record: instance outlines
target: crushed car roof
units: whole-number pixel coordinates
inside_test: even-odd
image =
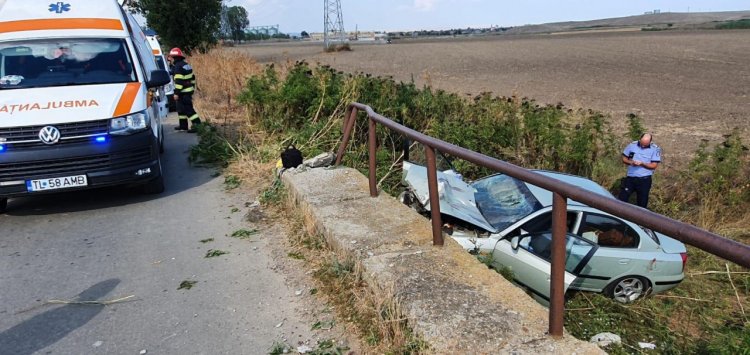
[[[612,194],[600,185],[593,181],[583,177],[557,172],[542,170],[534,170],[534,172],[544,175],[581,188],[594,193],[607,197],[614,198]],[[526,183],[527,186],[536,199],[545,207],[552,206],[553,194],[549,191],[528,183]],[[582,206],[586,206],[585,204],[568,199],[568,204],[572,204]]]

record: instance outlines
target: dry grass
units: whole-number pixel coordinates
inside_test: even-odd
[[[304,261],[306,269],[313,270],[317,288],[326,302],[334,308],[338,317],[348,332],[355,334],[363,341],[361,351],[368,354],[390,354],[407,353],[414,354],[422,352],[426,349],[426,344],[415,336],[409,327],[407,318],[401,310],[399,303],[392,290],[374,287],[366,280],[362,264],[348,252],[335,248],[332,243],[315,229],[312,215],[300,210],[289,193],[279,204],[271,207],[275,220],[287,222],[289,252]]]

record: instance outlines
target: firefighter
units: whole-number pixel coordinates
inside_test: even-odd
[[[174,97],[176,104],[179,121],[179,125],[174,129],[180,131],[186,131],[189,133],[195,133],[197,127],[201,122],[200,118],[193,106],[192,96],[196,88],[196,79],[191,66],[185,61],[185,57],[180,48],[174,48],[170,50],[169,57],[173,63],[173,71],[175,86],[175,93]],[[190,129],[188,129],[188,121],[190,121]]]

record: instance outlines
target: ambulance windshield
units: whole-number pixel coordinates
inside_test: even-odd
[[[124,40],[120,39],[46,39],[37,40],[6,42],[0,43],[0,89],[17,89],[21,88],[120,83],[136,81],[136,74]]]

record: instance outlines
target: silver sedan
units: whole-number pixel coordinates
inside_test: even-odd
[[[552,196],[551,192],[502,174],[490,176],[468,184],[452,170],[438,172],[439,190],[441,213],[445,215],[445,230],[467,250],[491,254],[493,266],[508,268],[513,272],[515,281],[543,300],[549,300]],[[600,292],[620,302],[631,302],[650,293],[663,292],[677,286],[684,278],[684,267],[687,260],[686,248],[681,242],[628,221],[568,199],[565,285],[566,289]],[[425,166],[404,162],[404,182],[408,189],[402,196],[402,201],[423,211],[430,210]],[[591,192],[614,198],[606,189],[592,181],[581,177],[546,171],[536,172],[578,186]]]

